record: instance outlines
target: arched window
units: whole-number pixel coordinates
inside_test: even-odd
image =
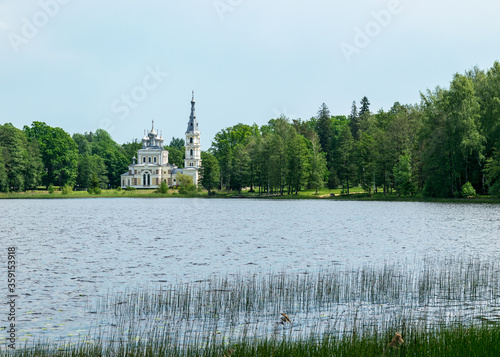
[[[191,136],[190,138],[190,142],[192,145],[193,141],[193,138]]]
[[[155,156],[154,158],[154,163],[158,162],[157,161],[157,158]]]
[[[151,157],[149,157],[148,160],[149,163],[151,163]]]
[[[146,161],[146,158],[144,156],[143,158],[143,163],[147,162]]]
[[[193,156],[193,149],[190,149],[190,155]]]

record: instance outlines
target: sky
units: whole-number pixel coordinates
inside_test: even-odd
[[[191,92],[195,91],[197,118],[202,136],[202,149],[207,151],[217,131],[239,123],[264,125],[271,119],[284,115],[291,119],[309,119],[316,114],[322,103],[326,103],[333,115],[348,115],[353,101],[368,96],[372,112],[390,109],[394,103],[415,104],[420,102],[420,93],[438,86],[447,87],[454,73],[463,73],[475,66],[486,69],[499,59],[500,2],[488,0],[384,0],[354,0],[350,1],[324,0],[98,0],[0,0],[0,124],[9,122],[19,128],[39,120],[72,134],[104,129],[120,144],[142,138],[145,129],[151,130],[152,121],[168,143],[172,137],[184,137],[190,111]]]

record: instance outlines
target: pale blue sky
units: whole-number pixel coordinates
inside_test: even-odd
[[[306,120],[315,115],[320,105],[325,101],[333,114],[349,115],[352,101],[368,96],[373,111],[390,108],[394,102],[419,103],[419,92],[438,85],[447,86],[455,72],[462,73],[475,65],[488,69],[499,57],[500,3],[489,0],[466,1],[394,0],[385,1],[287,0],[119,0],[0,0],[0,123],[11,122],[19,128],[36,120],[61,127],[71,134],[105,128],[118,143],[140,138],[153,119],[168,143],[172,136],[183,138],[190,111],[191,90],[195,90],[203,149],[208,149],[215,132],[239,122],[260,125],[281,114]]]

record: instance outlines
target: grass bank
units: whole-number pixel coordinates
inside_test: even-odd
[[[58,187],[52,194],[43,189],[19,192],[0,193],[0,199],[54,199],[77,198],[118,198],[122,197],[133,198],[173,198],[177,197],[206,198],[278,199],[282,200],[287,199],[295,200],[300,199],[317,199],[340,200],[406,202],[426,202],[449,203],[487,203],[496,204],[500,203],[500,198],[488,196],[478,196],[471,198],[442,198],[424,197],[420,195],[412,196],[400,196],[396,194],[386,194],[380,193],[369,195],[360,187],[355,187],[350,190],[349,195],[342,192],[342,189],[332,189],[322,188],[317,195],[315,190],[306,190],[300,191],[298,195],[285,193],[284,195],[276,194],[269,195],[252,192],[245,190],[240,193],[234,191],[228,192],[223,190],[215,191],[215,194],[209,196],[207,190],[202,190],[187,194],[180,194],[178,189],[170,189],[167,194],[158,193],[155,189],[119,190],[115,189],[103,190],[99,195],[91,194],[86,191],[71,191],[64,194]]]
[[[316,272],[300,272],[294,273],[272,272],[264,274],[213,276],[203,280],[174,284],[153,289],[139,287],[131,291],[112,292],[90,304],[87,310],[100,317],[94,330],[74,341],[56,344],[28,343],[20,350],[4,352],[7,356],[250,356],[500,356],[500,276],[497,262],[478,259],[422,260],[420,268],[414,269],[414,263],[403,262],[356,268],[335,266]],[[395,348],[387,347],[397,331],[401,333],[404,342]]]
[[[76,343],[70,346],[49,347],[42,345],[13,352],[6,352],[4,356],[43,357],[84,357],[113,356],[134,357],[138,356],[151,357],[167,356],[172,357],[184,356],[189,357],[250,357],[271,356],[275,357],[304,356],[319,356],[330,357],[334,356],[351,357],[373,356],[377,357],[390,356],[416,356],[449,357],[466,356],[489,357],[498,357],[500,353],[500,328],[488,326],[457,326],[449,328],[441,328],[429,330],[419,330],[405,335],[404,342],[397,350],[387,346],[392,336],[388,334],[376,334],[359,338],[353,336],[340,339],[326,336],[321,341],[313,338],[297,341],[282,339],[243,339],[236,343],[231,345],[208,340],[200,342],[201,346],[195,346],[185,349],[170,345],[168,340],[121,344],[113,348],[106,347],[101,344],[94,344]]]

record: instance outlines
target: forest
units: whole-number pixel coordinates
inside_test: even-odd
[[[379,193],[407,196],[420,195],[427,197],[456,197],[475,194],[500,196],[500,121],[500,63],[496,62],[489,70],[482,70],[476,67],[462,74],[455,74],[447,89],[439,87],[422,93],[420,104],[394,104],[388,111],[380,110],[373,112],[368,98],[364,96],[358,103],[354,100],[350,115],[332,115],[324,102],[319,108],[316,115],[308,120],[284,117],[276,118],[261,126],[240,123],[221,130],[214,137],[210,149],[202,154],[203,165],[200,184],[210,192],[215,189],[240,192],[245,189],[266,194],[298,194],[302,189],[341,188],[347,195],[353,186],[362,186],[368,194]],[[0,191],[23,191],[51,185],[84,189],[97,185],[103,188],[116,187],[141,144],[136,141],[119,145],[102,128],[90,133],[70,135],[61,128],[53,128],[42,122],[36,121],[20,130],[8,123],[0,126]],[[184,139],[173,138],[168,146],[170,161],[179,165],[184,162]]]

